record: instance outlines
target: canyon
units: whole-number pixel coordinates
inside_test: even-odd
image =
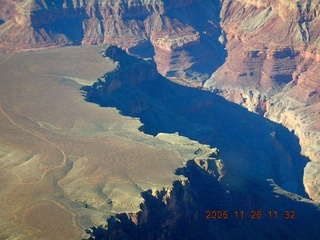
[[[205,158],[214,153],[215,149],[177,134],[160,134],[156,137],[142,133],[139,129],[143,125],[138,118],[122,116],[116,108],[103,108],[85,101],[80,89],[85,85],[91,85],[106,72],[114,70],[116,65],[100,55],[101,48],[97,46],[81,46],[12,54],[0,54],[1,69],[0,88],[0,182],[1,186],[0,193],[1,212],[0,217],[0,239],[50,239],[59,240],[88,238],[85,229],[105,224],[106,220],[117,213],[139,211],[140,204],[143,200],[141,192],[151,189],[155,191],[164,188],[170,188],[174,180],[184,180],[185,177],[174,174],[175,169],[183,167],[185,162],[196,157]]]
[[[159,72],[175,81],[185,85],[207,89],[285,126],[294,132],[299,137],[303,154],[313,160],[306,168],[305,186],[310,196],[315,200],[319,199],[319,155],[319,34],[319,1],[300,0],[295,2],[277,1],[254,2],[249,0],[225,1],[198,0],[181,1],[177,0],[163,1],[102,1],[53,1],[45,0],[11,1],[1,0],[0,49],[5,52],[84,44],[99,44],[103,43],[114,44],[137,56],[154,58]]]
[[[120,213],[109,219],[107,226],[95,226],[88,230],[92,239],[230,239],[241,234],[244,239],[255,237],[262,239],[277,239],[281,238],[300,239],[308,238],[315,239],[320,233],[312,231],[311,226],[301,228],[306,218],[318,225],[320,217],[317,212],[317,206],[301,196],[306,196],[302,180],[303,169],[308,160],[300,155],[300,148],[296,137],[282,126],[267,120],[256,114],[249,112],[235,104],[231,103],[216,95],[202,90],[187,87],[171,82],[158,73],[154,62],[130,56],[124,51],[114,46],[109,46],[102,52],[103,56],[116,62],[117,66],[113,71],[106,74],[91,86],[82,87],[87,101],[96,103],[103,107],[116,107],[125,116],[138,117],[143,125],[138,129],[147,134],[159,137],[164,133],[185,136],[202,144],[218,147],[206,156],[197,156],[187,162],[184,167],[177,169],[175,174],[185,176],[185,180],[175,181],[170,189],[142,191],[143,200],[137,213]],[[271,208],[283,213],[289,209],[300,217],[288,222],[285,216],[274,219],[269,216]],[[225,212],[225,217],[210,218],[211,212]],[[255,208],[262,214],[258,219],[251,215]],[[239,211],[246,212],[246,217],[240,218],[233,214]],[[171,144],[178,144],[171,138],[166,138]]]
[[[247,231],[259,238],[272,239],[266,231],[260,236],[257,230],[267,225],[281,236],[289,236],[293,239],[303,239],[302,233],[285,231],[281,224],[291,229],[301,224],[306,227],[304,233],[311,239],[319,234],[303,223],[310,213],[315,224],[320,222],[316,211],[320,197],[320,107],[319,103],[320,53],[320,1],[302,0],[297,1],[207,0],[82,0],[0,0],[0,43],[3,98],[0,103],[10,120],[11,112],[20,121],[42,136],[47,136],[60,146],[62,135],[82,136],[82,145],[86,145],[84,126],[91,130],[93,135],[102,136],[98,129],[113,129],[110,139],[101,141],[110,143],[130,133],[125,145],[142,139],[153,156],[157,156],[150,146],[167,146],[162,159],[179,157],[179,162],[169,163],[179,173],[179,177],[160,164],[166,171],[163,178],[152,179],[151,174],[138,181],[134,173],[115,175],[105,180],[106,175],[98,168],[103,151],[97,150],[97,155],[86,148],[83,159],[75,149],[75,139],[67,149],[75,154],[59,173],[49,171],[48,176],[64,177],[62,181],[49,180],[51,188],[63,192],[67,203],[55,197],[48,202],[39,202],[39,206],[63,206],[72,212],[80,206],[87,206],[89,210],[82,210],[78,222],[72,225],[87,229],[92,238],[101,234],[102,238],[126,237],[139,239],[150,222],[154,228],[164,226],[168,235],[150,235],[149,239],[175,238],[179,223],[168,230],[168,223],[183,222],[178,216],[187,216],[190,226],[195,226],[203,235],[184,234],[198,238],[212,236],[210,231],[225,232],[224,238],[231,238],[237,233]],[[98,104],[109,114],[99,112],[96,119],[86,119],[83,123],[72,118],[72,123],[54,116],[59,124],[49,120],[52,116],[41,116],[29,106],[27,110],[15,103],[13,108],[7,93],[14,92],[17,97],[22,94],[37,102],[31,95],[43,92],[40,87],[37,91],[25,84],[26,92],[14,88],[6,82],[16,76],[23,78],[22,71],[15,72],[8,66],[21,58],[28,62],[27,56],[32,58],[27,66],[19,62],[29,79],[34,73],[38,82],[41,78],[60,79],[58,84],[52,84],[53,89],[65,92],[61,86],[82,87],[82,93],[88,102]],[[255,221],[241,226],[234,220],[222,222],[196,222],[207,209],[200,206],[204,198],[213,198],[209,195],[222,195],[226,205],[216,206],[231,211],[238,209],[248,210],[263,205],[271,210],[284,205],[308,210],[299,212],[301,218],[294,223],[283,220],[277,222],[264,219],[259,223]],[[46,54],[47,49],[67,49],[74,45],[96,45],[109,65],[101,65],[96,56],[90,60],[99,66],[99,74],[94,73],[95,64],[86,63],[86,46],[82,46],[74,51],[69,50],[64,67],[48,60],[57,69],[59,75],[34,59],[41,56],[62,60],[53,52]],[[33,179],[21,179],[22,159],[28,159],[25,145],[17,156],[13,153],[18,144],[2,139],[4,159],[12,153],[19,161],[3,167],[10,176],[17,184],[42,182],[47,173],[40,167],[42,178],[34,172]],[[193,171],[217,187],[202,197],[198,182],[189,175]],[[181,150],[189,144],[177,144],[181,139],[209,154],[200,163],[195,150]],[[164,213],[168,218],[155,223],[147,212],[153,210],[161,205],[157,217]],[[106,232],[102,219],[112,216],[111,212],[121,214],[109,220],[110,232]],[[120,194],[127,191],[134,194],[134,201],[121,199]],[[117,163],[121,168],[138,170],[137,166],[126,165],[124,160]],[[28,208],[20,210],[26,216],[36,208],[28,203]],[[212,171],[206,167],[208,159],[218,165]],[[128,123],[121,127],[112,125],[114,119]],[[94,159],[92,168],[82,169],[89,159]],[[94,192],[100,183],[105,186],[101,190],[106,196]],[[115,192],[108,181],[121,183]],[[261,199],[248,207],[245,199]],[[139,156],[134,146],[127,154],[131,156]],[[82,196],[82,191],[89,191],[97,200],[89,195]],[[86,105],[80,105],[92,113],[97,113]],[[12,211],[6,197],[7,214]],[[219,148],[219,154],[210,152],[213,147]],[[33,122],[33,113],[42,121]],[[46,50],[34,55],[29,51]],[[45,161],[44,168],[50,169],[50,163]],[[106,208],[109,212],[105,214],[98,213]],[[11,129],[8,124],[3,124],[5,130]],[[30,160],[38,161],[36,153]],[[219,169],[221,159],[225,170]],[[113,107],[126,117],[115,113]],[[252,186],[257,181],[262,187]],[[144,156],[139,164],[149,157]],[[60,169],[57,161],[54,168]],[[188,213],[187,208],[196,210]],[[79,172],[82,177],[76,181]],[[93,173],[91,181],[86,180]],[[71,115],[76,116],[81,110]],[[28,120],[20,116],[28,116]]]
[[[313,161],[306,166],[304,182],[307,191],[314,200],[319,200],[319,164],[319,50],[319,1],[299,1],[292,3],[284,1],[268,1],[264,2],[242,1],[224,1],[221,13],[222,19],[221,24],[224,34],[228,56],[225,63],[204,83],[204,87],[219,94],[232,101],[242,105],[253,111],[257,112],[272,120],[282,124],[294,132],[299,137],[302,148],[302,153]]]

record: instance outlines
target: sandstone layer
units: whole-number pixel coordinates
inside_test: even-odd
[[[319,89],[320,34],[319,1],[302,0],[293,2],[283,1],[275,1],[227,0],[223,1],[197,0],[144,1],[122,0],[112,1],[100,0],[72,1],[68,0],[62,1],[36,0],[15,1],[1,0],[0,19],[0,48],[4,51],[13,51],[79,44],[113,43],[133,54],[145,57],[153,57],[161,74],[170,77],[175,81],[193,86],[198,86],[213,73],[210,79],[204,83],[204,87],[272,120],[285,125],[299,137],[303,153],[313,161],[313,167],[318,166],[320,146],[319,141]],[[306,168],[305,184],[307,191],[313,199],[319,199],[319,178]],[[223,65],[227,53],[227,57]]]
[[[295,132],[299,138],[303,154],[309,157],[314,162],[306,167],[304,179],[306,190],[313,199],[319,200],[319,183],[320,159],[319,126],[320,118],[319,111],[320,87],[319,83],[320,77],[320,62],[319,54],[320,44],[319,31],[320,27],[319,6],[319,1],[298,1],[294,2],[282,1],[254,1],[238,0],[236,1],[223,1],[222,8],[220,14],[223,33],[222,37],[225,43],[228,54],[226,61],[212,76],[209,80],[205,82],[204,87],[221,95],[232,101],[242,105],[253,111],[257,112],[272,120],[282,124]]]
[[[221,98],[211,93],[174,84],[157,73],[155,62],[128,56],[118,49],[103,51],[104,56],[117,59],[118,65],[105,60],[98,54],[98,47],[82,46],[42,51],[11,54],[0,54],[1,77],[0,152],[1,212],[0,239],[78,239],[85,236],[84,228],[106,224],[105,220],[111,216],[119,213],[123,223],[138,234],[148,229],[167,229],[166,236],[177,235],[182,226],[208,231],[209,236],[222,236],[233,240],[235,236],[250,237],[251,231],[254,236],[270,238],[266,225],[277,232],[276,237],[285,235],[295,239],[315,238],[318,234],[319,205],[298,195],[290,193],[285,190],[303,195],[302,170],[306,160],[301,155],[297,139],[286,129]],[[207,210],[221,209],[227,207],[232,211],[238,209],[247,212],[261,208],[279,212],[279,220],[266,218],[262,221],[256,220],[223,221],[204,218]],[[115,108],[102,108],[94,104],[86,102],[80,92],[80,87],[91,84],[102,75],[92,88],[91,97],[105,101],[100,105],[117,107],[122,113],[133,117],[121,116]],[[285,211],[294,209],[298,218],[292,222],[285,218]],[[126,233],[127,228],[116,222],[115,229]],[[215,149],[204,143],[219,147],[220,153]],[[152,233],[148,239],[154,239]],[[110,74],[103,74],[114,69]],[[139,213],[141,205],[143,214]],[[193,234],[201,234],[200,230]]]
[[[155,58],[160,72],[164,75],[191,78],[198,81],[208,78],[213,71],[221,64],[224,57],[222,45],[217,41],[220,34],[219,19],[219,5],[209,0],[201,1],[195,0],[183,1],[175,0],[165,1],[125,0],[111,1],[103,0],[95,1],[91,0],[79,1],[54,1],[44,0],[40,1],[30,0],[10,4],[12,11],[9,18],[7,13],[1,12],[0,17],[6,22],[0,26],[0,45],[1,49],[8,51],[67,45],[82,44],[114,43],[131,53]],[[2,0],[4,6],[9,5],[10,1]],[[16,5],[15,9],[12,5]]]
[[[312,199],[319,200],[320,193],[319,186],[319,148],[319,106],[319,55],[319,1],[302,0],[293,2],[279,1],[224,0],[220,2],[207,0],[133,1],[128,0],[108,1],[67,1],[34,0],[16,1],[0,0],[0,46],[3,51],[14,51],[80,44],[114,43],[131,53],[145,57],[153,57],[161,74],[172,77],[195,80],[201,82],[213,73],[212,77],[204,83],[204,87],[250,109],[293,130],[300,140],[302,147],[302,153],[313,161],[306,166],[304,177],[305,188]],[[225,63],[216,71],[226,57],[222,46],[226,46],[227,57]]]

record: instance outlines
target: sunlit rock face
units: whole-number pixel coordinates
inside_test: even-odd
[[[286,211],[287,207],[297,209],[296,201],[285,196],[270,194],[271,186],[257,186],[253,183],[246,186],[241,191],[234,191],[230,192],[220,185],[217,176],[217,160],[215,158],[199,161],[195,159],[188,161],[185,167],[178,169],[176,173],[186,176],[188,180],[181,180],[173,182],[172,187],[156,191],[149,190],[142,193],[144,201],[140,205],[140,210],[136,213],[125,213],[117,214],[109,219],[107,226],[96,226],[86,231],[90,236],[87,240],[100,239],[112,240],[129,239],[188,239],[234,239],[241,234],[245,239],[255,237],[262,239],[278,239],[285,235],[291,239],[301,240],[307,237],[312,239],[319,234],[318,228],[313,232],[311,226],[300,228],[303,224],[302,219],[310,214],[315,221],[319,214],[315,213],[316,208],[301,202],[302,211],[298,210]],[[274,209],[278,211],[256,211],[251,209]],[[317,226],[312,221],[311,225]],[[301,216],[297,220],[296,215]],[[254,216],[258,212],[258,217]]]
[[[116,107],[122,114],[139,118],[143,125],[140,130],[181,148],[196,141],[207,148],[198,148],[184,166],[175,170],[175,174],[182,177],[178,180],[173,182],[172,186],[159,190],[151,189],[141,193],[143,200],[137,212],[124,212],[109,218],[105,224],[87,229],[91,239],[234,239],[240,235],[244,238],[279,239],[283,236],[298,240],[308,238],[312,239],[319,235],[319,231],[314,229],[319,216],[318,209],[319,205],[302,197],[304,189],[302,183],[302,172],[307,160],[299,154],[300,150],[295,136],[282,126],[265,119],[212,93],[179,85],[170,81],[157,73],[155,65],[152,61],[130,56],[124,51],[112,45],[102,55],[117,61],[118,65],[114,72],[107,73],[91,86],[82,87],[86,100],[98,104],[103,107]],[[304,219],[309,219],[312,224],[302,227]],[[209,148],[215,145],[219,148]],[[237,214],[244,214],[243,218]]]
[[[188,78],[200,81],[207,79],[210,75],[222,62],[225,56],[222,45],[218,40],[221,30],[219,26],[219,4],[209,0],[201,1],[196,0],[182,1],[173,0],[167,1],[124,0],[108,1],[104,0],[96,1],[91,0],[81,1],[51,1],[47,0],[39,1],[27,0],[20,3],[16,3],[16,7],[10,7],[14,10],[11,17],[2,27],[2,42],[0,46],[3,50],[14,50],[80,44],[89,44],[112,43],[134,54],[146,57],[154,57],[157,63],[158,69],[162,74],[174,77]],[[4,4],[10,5],[6,1],[2,0]]]
[[[319,1],[253,1],[240,0],[236,1],[223,1],[221,15],[221,26],[223,30],[222,39],[226,45],[228,56],[225,63],[218,69],[204,85],[208,89],[217,93],[232,101],[242,105],[252,111],[257,112],[272,120],[282,124],[295,132],[299,138],[302,149],[302,153],[315,162],[320,162],[319,126],[319,98],[320,62],[319,53],[320,46],[319,37]],[[308,192],[313,199],[319,199],[319,185],[316,176],[320,170],[318,164],[314,163],[311,170],[311,163],[306,168],[305,185]]]
[[[16,1],[0,0],[0,47],[2,51],[17,51],[70,45],[110,43],[115,44],[130,53],[142,57],[153,57],[158,71],[163,75],[180,82],[194,86],[202,86],[226,98],[285,126],[294,131],[299,138],[303,154],[307,156],[314,162],[319,162],[320,151],[319,138],[319,112],[320,40],[319,1],[275,1],[227,0],[223,1],[197,0],[180,1],[176,0],[164,1],[129,0],[99,1],[88,0],[82,1],[35,0]],[[308,176],[304,181],[307,189],[315,189]],[[317,199],[316,191],[307,190],[313,199]],[[306,174],[310,173],[308,164]]]

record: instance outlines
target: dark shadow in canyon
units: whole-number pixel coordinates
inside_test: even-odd
[[[84,37],[84,31],[82,27],[82,19],[74,18],[70,18],[72,19],[63,19],[40,27],[43,27],[49,35],[58,36],[65,36],[67,41],[70,41],[66,44],[71,45],[81,45],[81,42]]]
[[[183,48],[181,51],[186,51],[193,58],[189,61],[193,63],[192,68],[185,70],[186,77],[198,81],[203,81],[209,78],[219,67],[223,65],[226,59],[227,55],[224,44],[219,41],[222,32],[220,15],[221,7],[221,3],[218,1],[203,0],[202,2],[196,1],[182,8],[170,8],[166,14],[171,19],[176,19],[184,25],[186,26],[190,26],[200,34],[200,43],[197,45]]]
[[[170,61],[172,69],[165,74],[169,77],[178,77],[182,75],[186,78],[199,82],[203,82],[209,78],[225,61],[227,56],[227,52],[224,45],[219,41],[222,31],[220,24],[220,17],[221,3],[217,1],[205,0],[200,2],[196,1],[189,3],[170,1],[163,1],[167,8],[163,13],[159,13],[151,8],[140,17],[136,15],[129,17],[122,16],[121,20],[125,22],[131,20],[136,21],[139,26],[144,26],[144,29],[141,28],[141,32],[146,32],[149,39],[142,40],[134,46],[126,50],[131,54],[141,57],[148,58],[153,58],[156,53],[154,47],[151,43],[151,35],[158,35],[160,37],[167,32],[168,35],[177,35],[177,40],[180,36],[180,41],[187,37],[189,29],[192,28],[199,34],[199,42],[195,43],[188,43],[182,47],[174,47],[166,54],[171,55],[171,59],[164,59],[158,61]],[[153,22],[147,24],[144,20],[148,17],[152,18],[153,14],[159,15],[163,23]],[[187,69],[177,69],[178,62],[183,66],[186,60],[192,65]],[[126,7],[124,13],[131,15],[129,10]],[[157,32],[160,26],[163,32]],[[161,52],[159,58],[161,58]]]
[[[140,118],[143,125],[140,130],[147,134],[156,135],[161,132],[166,133],[173,133],[177,132],[181,135],[204,144],[219,148],[222,157],[229,171],[246,181],[252,179],[265,181],[265,179],[272,178],[281,186],[287,185],[287,189],[305,196],[302,183],[303,168],[309,160],[299,154],[301,150],[297,137],[282,126],[272,122],[256,114],[249,112],[244,108],[228,101],[212,93],[198,89],[185,87],[172,82],[163,77],[157,72],[155,63],[127,55],[124,51],[113,46],[108,48],[104,54],[114,60],[119,62],[118,68],[114,71],[105,75],[90,87],[82,87],[87,101],[94,102],[104,107],[115,107],[120,110],[123,115]]]
[[[128,49],[129,54],[144,58],[153,58],[155,54],[154,48],[150,42],[146,41],[140,43],[135,46]]]
[[[313,205],[293,200],[278,194],[269,195],[273,188],[268,184],[260,185],[250,182],[240,191],[227,192],[218,181],[216,177],[203,169],[192,160],[183,168],[177,169],[177,174],[187,176],[188,182],[175,181],[170,191],[164,189],[154,193],[150,190],[143,192],[142,195],[144,202],[140,204],[141,212],[130,214],[117,214],[108,220],[108,231],[103,226],[94,227],[87,231],[91,236],[89,240],[95,239],[99,240],[122,239],[135,240],[146,239],[150,240],[157,239],[167,239],[174,240],[183,239],[187,240],[200,239],[269,239],[280,240],[292,239],[296,240],[315,239],[320,235],[320,229],[316,227],[320,222],[320,214]],[[305,225],[305,220],[317,220]]]
[[[116,237],[110,237],[105,239],[178,239],[174,234],[183,226],[188,226],[184,230],[186,234],[193,229],[197,232],[205,234],[195,235],[195,239],[203,238],[208,239],[217,235],[216,239],[233,239],[220,237],[216,234],[231,229],[235,220],[218,221],[205,221],[205,210],[251,211],[259,209],[282,212],[294,210],[299,211],[300,219],[291,221],[287,219],[265,219],[264,221],[248,219],[242,219],[233,231],[243,234],[246,229],[254,231],[257,239],[260,231],[266,231],[263,222],[268,221],[268,227],[276,228],[279,234],[274,237],[266,232],[260,239],[289,239],[303,239],[300,234],[293,234],[284,229],[301,229],[295,224],[312,221],[320,223],[319,213],[313,205],[299,202],[300,197],[293,195],[298,201],[294,201],[281,195],[275,197],[273,181],[287,190],[305,196],[302,180],[303,168],[309,160],[300,155],[300,147],[297,138],[285,128],[222,98],[212,93],[198,89],[185,87],[172,82],[163,77],[157,72],[155,63],[128,55],[117,47],[111,46],[103,52],[104,57],[108,57],[119,63],[117,69],[101,78],[91,86],[81,88],[87,101],[96,103],[103,107],[116,107],[124,116],[139,117],[143,125],[140,130],[147,134],[156,135],[161,132],[168,133],[175,133],[219,149],[227,172],[222,184],[211,176],[203,177],[198,174],[197,166],[187,166],[185,170],[180,170],[176,173],[185,175],[190,181],[193,206],[188,206],[193,211],[190,216],[186,212],[179,214],[181,220],[173,218],[171,210],[166,209],[170,205],[159,203],[147,192],[143,194],[147,205],[149,201],[151,205],[155,204],[155,211],[161,211],[153,216],[144,216],[139,224],[133,224],[126,214],[116,216],[121,222],[109,220],[109,226],[113,226],[117,233],[132,228],[135,235]],[[153,236],[148,224],[162,228],[159,236],[156,230]],[[170,230],[165,228],[172,219],[174,227]],[[165,216],[162,221],[158,216],[163,210]],[[163,236],[166,232],[170,234],[170,238]],[[142,215],[151,212],[142,210]],[[311,227],[307,227],[303,231],[309,231]],[[188,239],[184,235],[180,239]],[[97,234],[100,230],[94,228]],[[159,220],[160,222],[148,223]],[[182,216],[188,216],[185,220]],[[312,232],[307,233],[314,236]]]

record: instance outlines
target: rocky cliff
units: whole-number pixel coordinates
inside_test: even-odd
[[[114,43],[131,53],[155,58],[160,72],[164,75],[176,76],[186,78],[190,78],[201,81],[209,76],[222,62],[224,57],[223,48],[218,39],[221,30],[219,26],[219,4],[209,0],[202,1],[194,0],[183,1],[177,0],[163,1],[157,0],[149,1],[141,0],[137,1],[127,0],[108,1],[104,0],[95,1],[91,0],[79,1],[63,0],[45,1],[26,0],[17,4],[12,13],[11,18],[3,17],[6,21],[0,28],[1,38],[0,47],[7,51],[54,46],[61,46],[77,44],[87,44]],[[10,1],[2,0],[3,4],[9,5]]]
[[[217,146],[220,151],[215,150],[204,156],[200,149],[193,152],[197,156],[187,162],[185,166],[176,170],[176,174],[183,176],[182,180],[173,183],[172,188],[160,190],[150,190],[142,193],[143,201],[140,206],[140,211],[136,213],[120,213],[109,219],[105,226],[96,226],[86,231],[92,236],[88,239],[233,239],[239,235],[246,239],[250,238],[269,239],[314,239],[320,234],[316,229],[319,221],[318,204],[306,199],[302,182],[303,169],[307,161],[300,154],[299,146],[295,136],[282,126],[269,121],[256,114],[247,111],[238,105],[231,103],[212,93],[175,84],[157,73],[155,65],[152,61],[130,56],[124,51],[114,46],[111,46],[101,54],[118,62],[118,66],[113,72],[108,73],[91,86],[81,88],[87,100],[106,107],[116,107],[122,114],[140,118],[144,126],[139,130],[159,137],[164,132],[176,136],[180,135],[210,146]],[[180,143],[174,137],[165,141],[174,145]],[[304,226],[307,218],[312,224]]]
[[[203,86],[223,96],[232,101],[242,105],[253,111],[257,112],[268,118],[284,125],[294,132],[299,137],[302,148],[302,153],[311,158],[314,163],[307,166],[305,173],[305,185],[308,192],[313,198],[319,200],[319,183],[320,164],[315,163],[320,161],[319,128],[320,117],[319,112],[320,64],[319,51],[320,47],[319,36],[319,10],[319,1],[298,1],[294,2],[284,1],[252,1],[244,0],[230,1],[223,1],[222,9],[220,13],[223,32],[222,36],[225,43],[228,54],[226,61]],[[311,174],[310,167],[318,170]]]
[[[91,86],[83,87],[82,89],[87,101],[95,102],[104,107],[116,107],[122,114],[140,118],[143,125],[140,130],[144,132],[155,136],[162,132],[167,133],[173,133],[177,132],[181,135],[220,149],[229,172],[235,174],[231,179],[225,178],[228,183],[237,187],[239,181],[234,181],[237,177],[244,178],[264,179],[265,177],[274,179],[278,184],[286,189],[304,195],[304,190],[302,183],[302,170],[307,160],[301,156],[298,143],[293,134],[280,125],[271,122],[256,114],[251,113],[235,104],[231,103],[216,95],[202,90],[181,86],[170,81],[159,74],[153,61],[130,56],[124,51],[114,46],[110,46],[107,50],[103,51],[103,55],[117,61],[118,67],[112,72],[106,74]]]
[[[178,169],[175,173],[183,175],[188,179],[173,182],[172,188],[155,191],[149,190],[142,193],[144,202],[140,204],[140,211],[136,213],[122,213],[110,218],[106,226],[97,226],[87,230],[90,236],[88,240],[98,239],[111,240],[126,239],[130,240],[141,239],[191,239],[234,239],[240,236],[244,239],[256,238],[261,239],[293,239],[298,240],[307,239],[316,239],[320,233],[315,222],[310,221],[310,225],[303,225],[303,219],[316,220],[319,216],[316,207],[305,202],[298,206],[296,200],[296,196],[282,195],[270,196],[273,186],[268,184],[258,187],[253,183],[249,183],[240,191],[230,191],[219,182],[219,161],[216,155],[210,158],[199,160],[195,159],[189,161],[184,168]],[[286,216],[287,209],[294,209]]]
[[[166,1],[156,0],[116,0],[112,1],[100,0],[96,1],[90,0],[79,1],[63,0],[32,0],[18,1],[0,0],[0,48],[4,51],[8,51],[80,44],[114,43],[132,54],[144,57],[153,57],[161,74],[173,78],[177,81],[190,79],[202,83],[205,88],[223,96],[229,100],[242,105],[249,109],[286,126],[299,137],[303,154],[309,157],[314,162],[307,165],[305,173],[305,186],[312,199],[319,200],[320,146],[319,139],[320,121],[319,108],[320,45],[319,39],[320,29],[319,22],[320,2],[308,0],[290,1],[216,0],[170,0]],[[210,76],[209,80],[205,81]]]

